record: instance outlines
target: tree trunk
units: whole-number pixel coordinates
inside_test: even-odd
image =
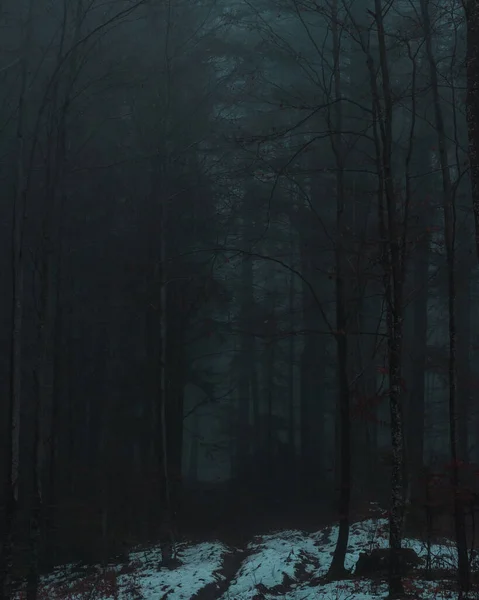
[[[184,288],[181,281],[171,281],[168,287],[168,304],[169,308],[168,315],[169,333],[167,338],[166,369],[168,376],[166,422],[168,426],[167,431],[167,445],[170,495],[173,516],[177,514],[181,507],[182,491],[182,477],[184,397],[184,392],[186,365],[187,358],[185,354],[186,342],[186,326],[187,312],[184,297]]]
[[[325,351],[324,337],[314,332],[320,330],[324,323],[312,299],[311,292],[303,282],[302,291],[303,326],[306,331],[303,348],[300,359],[300,446],[301,468],[301,483],[307,496],[316,501],[323,497],[322,486],[320,482],[324,477],[324,455],[326,446],[325,437],[325,394],[321,387],[325,371],[324,361],[326,352]],[[317,276],[316,263],[310,247],[302,242],[300,246],[301,256],[301,267],[304,277],[309,281],[314,281]]]
[[[390,387],[389,394],[391,427],[392,449],[393,453],[392,460],[390,525],[389,540],[391,552],[389,582],[389,592],[391,597],[399,596],[403,594],[400,565],[400,556],[402,541],[402,531],[404,511],[404,497],[403,464],[404,458],[402,412],[401,365],[402,335],[402,315],[396,299],[392,313],[389,317],[390,324],[388,328],[388,348]]]
[[[32,510],[30,524],[30,544],[29,571],[27,585],[27,600],[36,600],[38,591],[39,577],[39,560],[40,546],[42,539],[43,495],[42,489],[43,483],[46,417],[51,411],[52,369],[52,351],[54,335],[55,305],[55,296],[52,252],[48,240],[44,239],[42,248],[43,258],[41,270],[41,308],[39,328],[39,356],[36,377],[36,392],[34,402],[34,414],[33,471],[32,475],[33,485]]]
[[[57,166],[57,170],[51,165],[47,164],[47,179],[44,212],[39,252],[40,256],[40,265],[38,269],[40,276],[40,308],[38,326],[38,343],[39,349],[36,373],[36,386],[34,404],[33,488],[34,489],[31,522],[30,557],[30,568],[27,587],[27,600],[36,600],[39,580],[39,568],[38,557],[45,532],[43,526],[44,510],[43,501],[44,497],[42,489],[45,466],[45,451],[47,438],[52,436],[53,391],[54,387],[54,353],[55,331],[58,290],[58,270],[60,247],[60,223],[64,197],[62,188],[59,201],[58,185],[63,185],[66,144],[64,126],[65,115],[62,113],[62,123],[57,139],[53,136],[47,140],[48,148],[47,161],[52,161]],[[56,153],[55,160],[50,154],[55,148]]]
[[[249,355],[250,359],[250,366],[249,370],[250,380],[250,390],[252,403],[253,425],[253,445],[254,455],[258,456],[261,445],[261,420],[260,399],[260,395],[258,377],[258,360],[257,343],[256,339],[252,337],[250,343]]]
[[[249,361],[249,352],[251,344],[251,335],[248,323],[251,316],[251,297],[253,282],[253,267],[252,258],[248,256],[243,256],[241,271],[241,303],[240,324],[241,332],[239,360],[239,367],[240,379],[238,387],[239,394],[238,405],[236,464],[236,471],[240,479],[250,475],[244,471],[247,467],[251,453],[251,420],[250,415],[251,405]]]
[[[460,488],[458,458],[458,438],[457,425],[458,421],[457,388],[456,291],[456,260],[455,256],[456,214],[454,191],[452,185],[448,161],[447,142],[440,98],[436,63],[432,47],[432,34],[427,0],[421,0],[421,9],[429,67],[437,133],[443,188],[444,237],[446,250],[448,274],[448,308],[449,330],[449,410],[450,448],[452,465],[451,474],[451,482],[454,499],[454,518],[457,550],[458,554],[458,581],[461,595],[468,593],[470,582],[469,562],[468,558],[464,507],[460,497]]]
[[[295,337],[293,333],[295,325],[294,313],[295,287],[295,276],[291,271],[289,281],[289,296],[288,300],[289,312],[289,325],[291,332],[289,337],[288,378],[288,438],[289,450],[293,457],[295,453],[295,389],[294,382],[295,366]],[[294,268],[294,243],[292,222],[290,221],[289,233],[290,253],[290,265]]]
[[[265,364],[266,382],[267,406],[267,429],[266,433],[267,451],[267,476],[271,478],[274,468],[274,460],[276,433],[274,409],[274,401],[273,403],[275,384],[275,364],[276,346],[274,338],[266,342],[265,352],[266,366]]]
[[[427,231],[426,217],[428,208],[427,203],[422,210],[421,206],[418,222],[418,230],[419,240],[415,248],[413,271],[413,291],[414,297],[412,309],[412,325],[413,331],[411,353],[412,364],[408,421],[409,428],[408,441],[408,471],[410,491],[410,501],[414,506],[421,496],[421,476],[423,469],[425,410],[425,383],[428,319],[428,303],[429,251],[430,237]]]
[[[470,350],[471,344],[471,282],[473,278],[470,260],[470,245],[465,241],[470,238],[467,231],[462,234],[463,239],[458,249],[456,265],[456,300],[457,308],[456,312],[457,338],[457,385],[458,431],[458,449],[459,459],[466,464],[469,462],[470,432],[469,426],[471,415],[471,404],[470,400],[471,388]]]
[[[190,449],[189,453],[188,470],[188,481],[189,485],[196,484],[198,480],[199,452],[200,421],[199,409],[197,409],[193,411],[192,419]]]
[[[55,313],[54,334],[54,374],[52,394],[51,420],[48,447],[48,481],[46,486],[45,503],[45,537],[47,565],[53,567],[56,563],[57,546],[56,533],[56,506],[58,501],[57,490],[59,437],[60,429],[61,396],[66,393],[64,385],[66,375],[65,371],[67,367],[61,354],[65,352],[64,320],[66,316],[66,312],[60,303],[66,301],[60,291],[60,275],[61,263],[59,263],[56,304],[57,308]]]
[[[337,3],[333,3],[332,28],[334,71],[334,94],[336,102],[334,108],[334,134],[331,139],[337,169],[336,184],[337,191],[335,258],[336,339],[337,351],[337,367],[339,434],[340,467],[339,472],[339,484],[340,490],[338,507],[339,511],[339,529],[338,538],[328,575],[332,578],[340,578],[345,572],[344,565],[349,538],[351,485],[351,439],[350,410],[348,328],[347,315],[347,296],[345,272],[345,240],[346,230],[344,221],[348,208],[345,203],[344,168],[344,154],[342,140],[342,131],[343,125],[341,96],[340,45],[338,26],[338,12]]]
[[[403,329],[403,292],[404,276],[406,217],[403,224],[404,232],[402,236],[399,220],[400,212],[398,208],[392,173],[393,105],[387,54],[386,37],[383,19],[383,8],[381,0],[375,0],[375,10],[381,79],[381,93],[379,90],[373,58],[368,49],[368,64],[373,104],[373,113],[379,124],[379,134],[375,125],[376,159],[379,179],[378,192],[378,215],[380,240],[383,240],[382,249],[383,275],[387,308],[388,359],[389,367],[389,400],[392,454],[391,477],[391,494],[389,524],[389,546],[390,552],[388,585],[390,598],[401,597],[404,593],[401,575],[400,560],[404,511],[404,452],[401,361],[402,357]]]
[[[167,354],[169,329],[168,328],[168,290],[169,278],[167,266],[167,235],[169,220],[166,194],[160,198],[160,254],[159,258],[160,268],[159,329],[158,333],[160,341],[159,366],[160,373],[159,398],[159,421],[160,429],[158,433],[161,439],[160,462],[160,475],[162,498],[162,506],[160,528],[160,540],[162,556],[162,561],[165,565],[170,564],[175,557],[174,523],[176,512],[171,485],[171,462],[169,438],[170,433],[175,424],[169,421],[170,413],[170,403],[174,400],[169,396],[170,389],[169,380],[171,376]],[[166,173],[162,172],[162,177],[166,177]]]
[[[472,199],[475,227],[476,251],[479,260],[479,3],[475,0],[466,0],[465,5],[467,28],[466,65],[467,71],[467,84],[466,109],[469,143],[469,153],[470,173],[472,192]]]
[[[24,272],[23,239],[26,205],[27,189],[25,169],[25,155],[24,124],[28,69],[27,60],[28,47],[31,36],[31,21],[32,1],[28,7],[27,30],[23,44],[21,66],[21,84],[18,105],[16,137],[16,173],[12,212],[12,309],[10,339],[11,346],[10,351],[9,396],[7,418],[7,437],[6,441],[4,494],[5,504],[3,539],[0,551],[0,600],[10,600],[12,592],[12,584],[14,541],[13,536],[18,503],[20,445],[22,361],[23,306],[24,298]]]
[[[13,262],[12,267],[12,286],[13,290],[11,331],[10,380],[10,395],[8,405],[8,433],[5,456],[6,462],[4,487],[5,509],[5,520],[0,559],[0,600],[10,600],[12,591],[13,549],[14,551],[13,538],[18,499],[18,487],[20,447],[21,389],[23,309],[23,299],[24,269],[22,239],[23,233],[24,204],[25,200],[23,167],[19,165],[18,170],[17,189],[13,206],[14,219],[12,237],[13,242],[12,247]],[[18,139],[20,156],[18,161],[23,163],[23,138],[21,132]]]

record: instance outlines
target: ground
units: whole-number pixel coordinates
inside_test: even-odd
[[[360,553],[387,546],[387,520],[378,517],[360,521],[352,525],[346,565],[352,576],[341,581],[327,582],[326,577],[337,535],[337,527],[327,527],[315,532],[285,530],[254,537],[239,548],[218,541],[196,542],[182,542],[177,548],[180,565],[173,569],[160,568],[161,551],[156,547],[135,551],[121,564],[110,564],[106,570],[99,567],[82,568],[78,565],[69,565],[58,569],[43,580],[41,600],[297,600],[373,600],[387,597],[387,584],[380,579],[354,577],[353,570]],[[427,600],[444,600],[458,597],[454,590],[455,551],[452,543],[445,540],[431,546],[431,563],[434,579],[427,579],[424,569],[420,565],[405,581],[405,587],[411,598]],[[425,545],[417,540],[406,539],[403,546],[413,548],[421,558],[425,559],[427,552]],[[20,592],[14,600],[24,600]]]

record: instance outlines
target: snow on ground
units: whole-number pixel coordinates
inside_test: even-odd
[[[57,570],[43,580],[43,588],[39,600],[187,600],[195,598],[198,593],[201,600],[315,600],[373,600],[386,597],[386,585],[377,581],[356,578],[325,584],[321,578],[327,573],[338,534],[337,526],[311,534],[298,531],[284,531],[256,537],[241,552],[217,542],[178,546],[178,556],[182,564],[173,570],[159,568],[162,552],[157,548],[131,553],[128,563],[110,566],[107,570],[93,569],[82,571],[72,566]],[[369,519],[353,524],[351,528],[346,567],[352,570],[361,552],[387,546],[387,521],[383,519]],[[447,582],[406,579],[405,588],[426,600],[444,600],[457,597],[448,589]],[[431,549],[432,567],[453,569],[455,564],[455,553],[450,543],[434,544]],[[423,544],[414,540],[405,540],[404,545],[413,549],[424,559],[427,551]],[[15,600],[23,600],[22,594],[18,594]]]
[[[204,543],[194,546],[186,546],[179,550],[182,564],[179,568],[172,570],[157,570],[161,559],[161,552],[157,550],[149,553],[135,553],[131,555],[132,560],[143,564],[143,568],[139,569],[138,577],[142,600],[158,600],[162,594],[169,600],[188,600],[208,584],[216,581],[214,573],[220,569],[228,549],[227,547],[219,543]],[[130,577],[126,574],[119,577],[119,588],[127,588]],[[123,600],[132,600],[125,591],[120,597]]]
[[[160,569],[161,551],[157,548],[131,553],[128,562],[122,565],[110,565],[103,573],[99,568],[85,569],[71,565],[58,569],[51,575],[44,578],[39,600],[161,600],[188,600],[207,585],[217,581],[215,574],[221,567],[230,549],[218,542],[192,545],[181,544],[177,550],[182,563],[178,568],[170,570]],[[25,600],[20,593],[15,600]]]
[[[353,598],[357,600],[368,600],[385,597],[388,587],[369,580],[354,579],[326,584],[319,582],[312,588],[310,580],[322,577],[327,573],[332,557],[338,534],[338,527],[332,527],[313,534],[305,534],[295,531],[283,531],[273,535],[263,536],[249,544],[250,555],[243,563],[227,592],[222,595],[221,600],[254,600],[259,589],[265,600],[280,598],[284,600],[307,600],[316,598],[342,600]],[[348,570],[353,570],[360,553],[375,548],[386,548],[388,544],[388,524],[386,519],[369,519],[351,525],[348,550],[345,565]],[[447,544],[431,546],[431,567],[452,567],[455,561],[453,549]],[[410,587],[410,592],[429,589],[436,592],[437,582],[410,581],[406,580],[406,587]],[[290,583],[288,592],[281,590],[284,580],[290,578],[294,582],[299,579],[297,570],[301,566],[310,576],[302,583]],[[427,548],[417,540],[404,540],[404,547],[411,547],[421,557],[426,557]],[[425,598],[445,598],[451,596],[440,596],[436,594]]]

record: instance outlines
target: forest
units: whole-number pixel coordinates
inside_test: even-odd
[[[479,311],[479,0],[0,0],[0,467],[0,600],[257,600],[323,598],[479,598]],[[265,549],[279,530],[308,531],[315,543],[296,552],[303,562],[269,588],[265,578],[242,590],[238,579],[257,538]],[[194,543],[232,549],[202,588],[170,589],[167,578],[185,571]],[[139,585],[119,588],[119,577],[135,573],[132,551],[151,558],[157,580],[143,596]],[[96,573],[75,589],[53,584],[48,575],[70,563]],[[357,537],[374,516],[384,535],[379,549]],[[360,575],[374,573],[380,595],[359,595]],[[439,542],[451,549],[452,567],[439,568],[432,558]],[[425,557],[407,543],[420,539]],[[412,576],[404,563],[415,563]]]

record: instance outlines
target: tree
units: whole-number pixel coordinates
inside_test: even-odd
[[[337,347],[338,381],[338,410],[339,414],[340,494],[338,503],[339,513],[339,528],[338,539],[329,572],[331,577],[339,577],[345,573],[344,563],[348,546],[351,490],[351,446],[349,361],[347,304],[348,298],[346,271],[346,218],[351,209],[351,202],[346,202],[345,177],[345,150],[342,142],[343,128],[342,100],[340,39],[338,2],[334,2],[332,6],[331,23],[333,52],[334,104],[333,110],[334,118],[330,120],[331,128],[334,133],[331,137],[332,150],[336,161],[336,230],[335,253],[335,293],[336,313],[335,334]]]
[[[469,154],[470,174],[472,190],[472,203],[475,222],[476,234],[476,244],[478,256],[479,256],[479,5],[477,0],[467,0],[464,4],[466,16],[467,28],[467,48],[466,53],[467,87],[466,102],[467,108],[466,112],[469,138]]]
[[[10,600],[13,591],[12,586],[14,541],[13,537],[17,513],[20,466],[20,435],[22,400],[22,348],[24,301],[24,237],[27,184],[25,170],[26,153],[25,142],[25,117],[29,62],[28,49],[31,39],[32,13],[33,3],[29,2],[25,19],[20,61],[20,85],[17,110],[16,143],[16,170],[13,194],[12,211],[12,252],[11,256],[12,280],[12,315],[11,315],[9,396],[7,417],[8,433],[5,456],[6,463],[4,481],[5,517],[2,546],[0,552],[0,600]]]
[[[448,153],[443,114],[440,99],[436,64],[432,48],[432,33],[428,5],[426,0],[421,1],[421,11],[425,36],[426,52],[429,66],[434,107],[436,128],[438,136],[438,147],[443,187],[444,236],[446,252],[448,281],[449,360],[448,374],[449,380],[449,412],[450,448],[452,465],[451,474],[451,482],[454,499],[454,518],[457,550],[458,554],[458,576],[461,594],[467,594],[469,590],[469,564],[467,547],[464,508],[461,502],[460,495],[458,440],[457,425],[458,420],[457,397],[457,363],[456,288],[456,215],[455,196],[451,179],[448,161]]]

